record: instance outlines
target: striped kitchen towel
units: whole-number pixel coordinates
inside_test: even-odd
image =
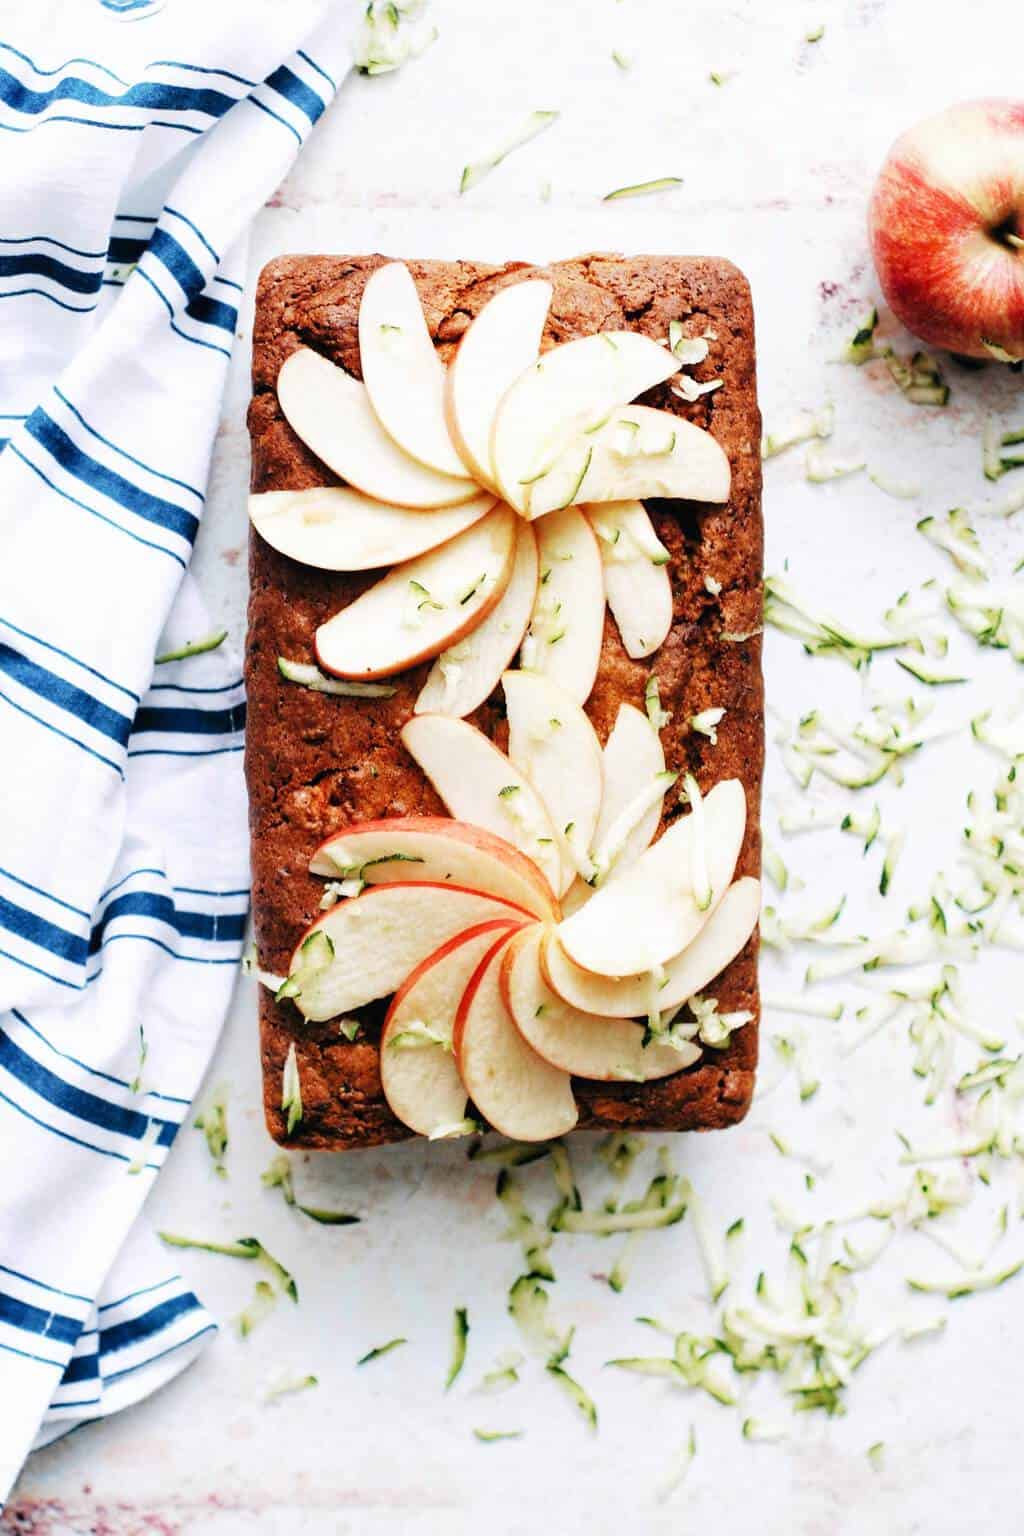
[[[138,1215],[211,1057],[237,972],[249,899],[241,752],[245,705],[237,663],[223,648],[154,666],[211,628],[186,570],[197,531],[244,276],[246,226],[290,166],[347,69],[348,8],[325,0],[62,0],[61,6],[19,6],[19,35],[0,42],[0,960],[0,1501],[32,1446],[139,1399],[187,1364],[214,1326]]]

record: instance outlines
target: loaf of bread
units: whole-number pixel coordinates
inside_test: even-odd
[[[656,671],[662,706],[672,717],[661,733],[668,767],[693,773],[703,789],[732,776],[743,783],[749,812],[736,875],[760,875],[760,800],[763,754],[760,421],[756,397],[753,315],[748,285],[733,265],[718,259],[597,254],[539,267],[408,260],[439,356],[448,361],[470,321],[498,288],[536,275],[550,279],[554,293],[542,348],[600,331],[632,329],[664,343],[670,321],[682,320],[685,334],[709,338],[709,354],[693,372],[698,380],[722,379],[722,386],[688,403],[663,384],[643,400],[706,427],[728,455],[732,472],[731,499],[723,506],[664,501],[646,503],[658,535],[669,551],[674,613],[670,633],[656,655],[640,662],[627,657],[612,616],[606,618],[600,669],[585,709],[604,743],[624,700],[643,707],[646,679]],[[338,698],[287,684],[277,673],[277,657],[312,662],[314,631],[376,580],[379,573],[341,574],[307,567],[277,553],[253,529],[250,547],[251,590],[246,671],[249,710],[246,765],[250,795],[254,908],[259,964],[282,974],[304,929],[317,916],[323,885],[307,870],[312,853],[329,834],[359,820],[445,813],[444,806],[399,739],[431,664],[397,675],[391,699]],[[270,262],[259,281],[253,345],[253,396],[249,412],[253,491],[295,490],[339,483],[288,426],[275,393],[278,370],[295,348],[310,347],[360,377],[357,319],[364,284],[385,257],[292,256]],[[274,1138],[293,1146],[336,1150],[391,1142],[408,1136],[382,1095],[377,1044],[385,1002],[363,1008],[359,1036],[347,1041],[334,1023],[307,1023],[293,1005],[259,989],[266,1120]],[[722,1010],[749,1010],[754,1021],[734,1032],[725,1050],[708,1049],[694,1066],[652,1083],[574,1081],[581,1129],[684,1130],[722,1127],[742,1119],[751,1099],[758,1044],[757,933],[709,989]],[[282,1070],[294,1043],[302,1086],[302,1117],[289,1138],[281,1108]],[[500,689],[469,718],[501,746],[508,740]],[[716,744],[688,724],[693,714],[724,707]],[[662,829],[684,808],[669,794]]]

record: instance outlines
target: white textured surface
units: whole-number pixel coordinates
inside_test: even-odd
[[[255,1232],[296,1272],[300,1292],[243,1344],[229,1328],[185,1376],[153,1400],[35,1457],[12,1506],[35,1531],[246,1533],[278,1530],[461,1536],[468,1532],[758,1530],[766,1536],[1006,1529],[1018,1514],[1019,1287],[953,1306],[946,1339],[883,1349],[853,1382],[847,1419],[794,1418],[784,1446],[742,1445],[738,1416],[688,1394],[600,1369],[606,1357],[652,1347],[631,1319],[640,1311],[705,1326],[704,1284],[689,1223],[645,1241],[622,1297],[591,1277],[613,1249],[570,1237],[556,1243],[555,1316],[579,1324],[571,1367],[599,1401],[601,1433],[592,1440],[539,1371],[507,1397],[475,1398],[468,1389],[516,1339],[503,1300],[518,1267],[484,1173],[450,1145],[322,1157],[297,1167],[304,1197],[361,1211],[360,1227],[314,1228],[258,1184],[272,1149],[261,1122],[252,983],[244,982],[211,1080],[230,1084],[230,1179],[215,1180],[200,1136],[184,1131],[150,1207],[158,1225],[214,1239]],[[944,414],[910,408],[885,381],[829,362],[874,291],[863,232],[867,189],[888,141],[917,115],[968,95],[1019,93],[1018,21],[1008,0],[976,0],[967,10],[923,0],[779,0],[770,5],[646,0],[519,0],[515,6],[436,0],[440,42],[399,77],[351,81],[255,231],[251,273],[279,251],[383,251],[396,255],[556,258],[590,248],[723,253],[745,268],[755,289],[763,412],[770,425],[831,395],[838,406],[837,450],[862,446],[877,468],[922,479],[928,511],[984,497],[977,440],[984,408],[1009,408],[1020,379],[950,371],[955,400]],[[778,1127],[834,1165],[818,1210],[849,1206],[880,1185],[896,1163],[892,1128],[913,1129],[921,1098],[901,1035],[841,1060],[834,1025],[807,1021],[825,1086],[804,1108],[788,1080],[731,1135],[678,1142],[674,1152],[723,1223],[745,1213],[751,1262],[783,1253],[766,1206],[772,1192],[799,1199],[801,1173],[772,1150],[764,1128]],[[917,510],[862,483],[805,486],[799,451],[767,468],[768,570],[788,559],[792,580],[849,615],[873,618],[912,581],[943,572],[942,559],[913,531]],[[893,923],[955,846],[966,784],[989,781],[994,768],[963,736],[910,764],[907,787],[880,795],[888,816],[911,829],[894,896]],[[248,317],[232,371],[197,570],[216,617],[243,635]],[[804,662],[795,643],[773,634],[766,649],[770,701],[790,716],[825,700],[857,712],[863,683],[836,662]],[[792,842],[786,857],[823,898],[848,888],[854,920],[880,928],[888,919],[853,842],[819,834]],[[462,164],[501,142],[530,110],[556,106],[562,120],[461,200],[455,195]],[[1012,660],[955,642],[954,656],[979,679],[972,695],[941,700],[952,721],[1020,690]],[[182,1255],[206,1302],[228,1320],[250,1299],[253,1274],[231,1260]],[[999,1026],[1012,1026],[1014,956],[975,969],[970,992]],[[452,1306],[467,1305],[472,1327],[465,1380],[443,1395]],[[653,1494],[693,1421],[701,1448],[686,1483],[665,1506]],[[662,198],[601,205],[604,191],[661,174],[684,176],[684,188]],[[912,1239],[880,1279],[883,1294],[903,1306],[902,1273],[930,1262],[931,1249]],[[276,1376],[313,1371],[320,1388],[267,1409],[261,1397]],[[402,1333],[409,1346],[357,1374],[352,1362],[368,1347]],[[526,1429],[522,1442],[484,1447],[471,1438],[474,1424]],[[585,1183],[602,1188],[589,1137],[573,1150]],[[1001,523],[985,533],[1006,564],[1019,531]],[[791,1424],[763,1384],[751,1411]],[[884,1470],[872,1471],[864,1452],[877,1439],[887,1442]],[[549,1188],[543,1166],[528,1173],[544,1211]],[[770,836],[781,775],[772,769],[766,819]],[[626,75],[610,59],[613,46],[634,58]],[[710,69],[736,72],[720,90],[707,82]],[[1020,1230],[1006,1238],[1008,1258],[1023,1251]],[[804,33],[823,21],[824,40],[807,45]]]

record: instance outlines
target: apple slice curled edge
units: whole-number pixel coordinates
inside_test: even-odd
[[[742,783],[736,779],[719,781],[704,797],[703,812],[711,901],[702,909],[698,904],[692,880],[693,843],[696,814],[683,815],[628,870],[596,892],[592,899],[558,927],[558,939],[569,957],[586,970],[609,977],[633,976],[661,965],[678,955],[703,927],[731,881],[746,827],[746,799]]]
[[[382,427],[372,407],[364,384],[310,348],[300,348],[287,357],[277,377],[277,395],[284,415],[297,436],[343,480],[377,500],[412,509],[429,509],[468,502],[478,496],[481,488],[471,479],[440,474],[407,455]]]
[[[625,702],[620,707],[603,751],[603,795],[594,841],[595,851],[603,848],[617,821],[665,773],[665,756],[659,733],[654,730],[646,713]],[[605,879],[614,879],[635,863],[652,842],[661,818],[663,797],[654,801],[636,821],[621,844]]]
[[[497,484],[509,503],[525,514],[532,485],[577,434],[594,430],[615,407],[623,406],[677,372],[680,365],[672,353],[652,340],[632,331],[598,333],[555,346],[525,370],[505,393],[494,420],[491,441],[491,459]]]
[[[487,492],[457,507],[439,508],[432,512],[415,511],[377,501],[348,486],[329,486],[296,491],[266,492],[249,496],[249,521],[264,540],[279,553],[318,569],[349,572],[374,569],[409,560],[440,546],[478,522],[495,506],[494,497]]]
[[[403,262],[390,262],[376,269],[366,283],[359,306],[358,327],[361,372],[372,407],[381,425],[403,451],[430,469],[447,476],[467,478],[467,470],[456,451],[447,428],[444,409],[445,370],[435,350],[414,281]]]
[[[649,974],[617,979],[596,975],[577,966],[564,952],[553,930],[546,930],[541,950],[541,964],[548,985],[567,1003],[581,1011],[607,1018],[635,1018],[644,1016],[653,1003],[662,1011],[677,1007],[708,986],[743,949],[758,923],[761,895],[760,882],[752,877],[743,877],[728,888],[706,923],[686,949],[666,964],[664,982],[655,991]]]
[[[520,647],[534,606],[538,585],[539,567],[536,537],[531,525],[517,518],[516,546],[511,575],[505,593],[490,614],[468,635],[438,656],[416,701],[414,713],[441,713],[461,718],[471,713],[490,696]]]
[[[562,860],[560,895],[571,885],[578,872],[590,875],[590,852],[600,809],[603,786],[602,749],[592,724],[578,703],[549,678],[529,672],[509,671],[502,676],[509,727],[508,757],[530,780],[545,806],[553,824]]]
[[[498,917],[526,920],[533,916],[523,908],[473,889],[427,882],[400,882],[368,887],[360,896],[340,902],[312,924],[294,951],[289,970],[290,978],[301,978],[294,1001],[304,1018],[321,1023],[396,992],[410,972],[433,952],[469,926]],[[314,969],[308,963],[310,948],[326,951]]]
[[[403,744],[433,785],[453,817],[488,830],[510,842],[536,864],[551,887],[557,891],[561,881],[561,860],[553,824],[533,785],[483,733],[468,722],[443,715],[423,714],[414,716],[401,730]]]
[[[316,630],[315,645],[318,662],[326,672],[348,679],[369,680],[393,675],[435,655],[473,630],[499,602],[509,582],[516,543],[516,516],[509,507],[500,506],[444,545],[397,567]]]
[[[540,566],[540,580],[530,626],[522,647],[521,668],[548,676],[582,705],[593,690],[600,659],[605,619],[605,591],[602,564],[595,534],[578,508],[569,507],[549,515],[536,525]]]
[[[511,284],[499,290],[484,306],[466,330],[446,373],[445,404],[448,426],[460,456],[475,478],[487,486],[495,483],[490,447],[494,419],[503,396],[523,371],[536,360],[553,291],[547,280],[534,279]]]
[[[466,1091],[487,1122],[500,1134],[521,1141],[538,1141],[560,1136],[573,1128],[579,1118],[569,1075],[551,1066],[521,1037],[504,1002],[500,982],[501,956],[509,936],[501,937],[479,963],[461,999],[456,1017],[453,1040],[457,1063]]]
[[[579,1077],[603,1081],[650,1081],[668,1076],[692,1065],[702,1054],[700,1047],[688,1041],[678,1049],[654,1042],[644,1047],[644,1027],[625,1018],[600,1017],[580,1011],[550,990],[539,962],[544,931],[535,924],[513,936],[503,952],[501,968],[502,995],[515,1024],[528,1045],[554,1067]]]
[[[355,876],[372,885],[413,880],[470,888],[520,906],[536,916],[549,920],[559,912],[556,897],[536,864],[506,840],[478,826],[444,817],[398,817],[355,824],[332,834],[315,852],[309,865],[311,874],[333,879]]]
[[[732,474],[726,453],[709,432],[671,413],[635,405],[614,410],[602,426],[591,433],[578,433],[549,466],[546,473],[527,488],[527,516],[536,518],[570,504],[666,498],[712,503],[728,502]]]
[[[405,1126],[425,1136],[465,1118],[466,1092],[452,1051],[452,1033],[459,1002],[480,960],[492,948],[498,936],[514,930],[517,925],[510,919],[495,919],[460,932],[415,968],[396,993],[387,1012],[380,1039],[380,1068],[383,1091],[393,1113]],[[428,1030],[439,1037],[439,1044],[430,1040]]]

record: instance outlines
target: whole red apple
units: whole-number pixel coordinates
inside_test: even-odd
[[[972,357],[1024,358],[1024,102],[995,99],[958,104],[917,124],[895,142],[881,170],[871,199],[869,224],[872,252],[883,292],[894,313],[911,332],[933,346]]]

